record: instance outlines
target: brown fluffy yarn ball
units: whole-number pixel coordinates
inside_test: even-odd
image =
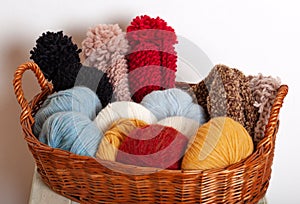
[[[253,150],[253,144],[252,139],[244,127],[239,123],[228,117],[217,117],[212,119],[208,122],[200,127],[195,137],[192,140],[191,139],[186,152],[183,158],[182,165],[182,169],[190,170],[195,169],[204,170],[218,168],[223,168],[227,166],[238,162],[252,154]]]

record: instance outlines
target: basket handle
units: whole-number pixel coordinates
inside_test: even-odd
[[[279,113],[283,103],[284,99],[286,96],[288,92],[288,86],[286,85],[281,85],[279,88],[271,110],[270,115],[268,122],[267,126],[266,124],[265,134],[266,140],[264,140],[272,143],[273,146],[275,144],[273,144],[275,140],[272,140],[275,132],[276,130],[279,119]],[[258,149],[259,148],[264,145],[264,142],[260,142],[258,145]]]
[[[52,92],[52,85],[48,83],[43,74],[38,66],[38,65],[33,62],[27,62],[19,66],[15,72],[13,82],[14,90],[17,100],[20,105],[22,110],[21,114],[20,119],[21,122],[25,120],[27,118],[29,118],[31,123],[35,122],[31,114],[31,108],[29,105],[28,101],[25,99],[23,90],[22,85],[22,81],[23,75],[25,71],[30,70],[34,73],[37,79],[41,89],[43,92],[46,88],[47,89]]]

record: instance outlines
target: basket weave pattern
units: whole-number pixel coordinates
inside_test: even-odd
[[[24,137],[35,160],[39,172],[44,182],[54,191],[77,202],[84,203],[172,203],[180,202],[187,203],[256,203],[265,195],[271,175],[271,168],[273,160],[276,135],[279,126],[278,115],[284,99],[288,91],[288,87],[284,84],[279,88],[278,93],[272,108],[268,124],[265,133],[265,137],[257,146],[253,154],[246,159],[240,162],[229,166],[225,168],[201,171],[197,170],[163,170],[145,167],[139,167],[108,161],[97,161],[97,159],[85,156],[81,156],[62,150],[52,148],[42,143],[33,135],[32,128],[34,121],[33,116],[47,96],[53,92],[52,86],[44,77],[38,66],[34,63],[28,62],[19,66],[16,70],[13,83],[16,96],[22,110],[20,119]],[[29,102],[24,98],[24,94],[22,88],[22,78],[25,71],[30,70],[35,74],[42,91]]]

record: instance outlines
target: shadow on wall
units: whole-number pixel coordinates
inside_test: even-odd
[[[22,135],[19,117],[21,111],[14,94],[12,81],[14,72],[19,65],[29,59],[26,44],[20,41],[20,39],[14,39],[6,43],[6,47],[2,47],[3,57],[1,72],[1,77],[5,83],[1,88],[1,97],[0,108],[1,112],[0,123],[1,129],[0,158],[0,197],[1,203],[24,203],[28,197],[30,190],[31,181],[33,173],[33,159],[28,150],[25,140],[22,139]],[[34,95],[38,91],[33,75],[27,74],[23,82],[24,90],[28,98]]]
[[[23,134],[20,123],[19,117],[21,112],[21,108],[16,99],[13,87],[13,79],[14,73],[19,65],[28,61],[31,61],[29,52],[35,44],[35,40],[11,38],[2,49],[2,57],[1,71],[0,102],[0,109],[1,113],[0,120],[0,131],[1,129],[0,140],[0,203],[9,203],[20,204],[27,203],[29,198],[34,167],[34,160],[27,146],[26,142],[23,138]],[[36,94],[40,92],[40,88],[32,71],[27,71],[23,76],[22,85],[26,100],[31,100]],[[84,36],[79,33],[72,35],[77,44]],[[69,32],[70,36],[74,32]],[[33,38],[39,38],[37,36]]]
[[[1,62],[0,89],[0,109],[1,113],[0,118],[0,131],[1,129],[0,140],[0,203],[12,203],[17,204],[22,203],[27,203],[29,198],[34,167],[34,161],[32,156],[23,137],[23,135],[19,119],[21,109],[16,99],[13,88],[13,84],[12,82],[14,73],[18,66],[25,62],[30,61],[29,56],[30,56],[29,52],[35,44],[35,41],[39,36],[24,37],[20,38],[20,36],[12,36],[8,39],[5,39],[5,44],[2,48],[0,58],[2,58]],[[64,21],[64,25],[73,25],[69,27],[64,26],[63,32],[72,37],[73,41],[80,47],[82,41],[86,36],[87,29],[101,23],[118,23],[124,31],[128,24],[129,23],[119,19],[128,19],[128,17],[125,18],[121,17],[117,19],[111,19],[105,22],[98,21],[96,24],[85,24],[88,26],[74,26],[74,21],[70,24]],[[30,100],[40,91],[38,83],[34,75],[31,71],[26,71],[22,81],[23,92],[24,91],[26,99]],[[44,30],[38,35],[41,35]],[[55,30],[59,31],[60,29]]]

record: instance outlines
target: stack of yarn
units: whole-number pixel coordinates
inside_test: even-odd
[[[80,155],[137,166],[176,170],[182,169],[189,170],[196,169],[203,170],[219,168],[223,168],[249,157],[255,149],[255,145],[263,139],[264,131],[273,101],[280,85],[280,81],[271,77],[257,76],[245,76],[241,71],[222,65],[216,65],[205,79],[197,84],[191,86],[189,90],[184,90],[176,87],[175,79],[177,55],[174,46],[178,42],[173,28],[160,18],[152,18],[148,16],[138,16],[128,25],[126,34],[117,24],[98,25],[89,29],[85,38],[82,43],[82,50],[67,36],[61,32],[47,32],[37,39],[36,45],[31,52],[31,59],[38,64],[45,77],[53,84],[55,93],[49,95],[35,115],[35,122],[32,128],[35,135],[44,144]],[[85,61],[81,64],[79,54],[82,52]]]

